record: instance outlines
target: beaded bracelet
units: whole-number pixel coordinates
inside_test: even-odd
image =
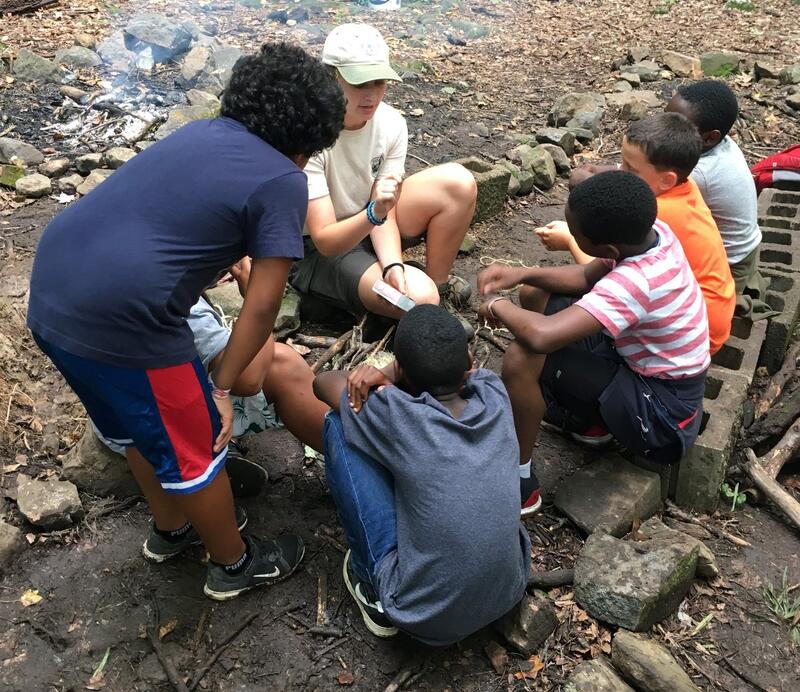
[[[382,225],[386,222],[386,218],[378,219],[374,214],[374,210],[375,202],[374,200],[370,201],[366,208],[366,214],[369,221],[372,225],[378,226]]]

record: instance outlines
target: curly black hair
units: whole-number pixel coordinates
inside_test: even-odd
[[[255,134],[286,156],[310,156],[333,145],[344,125],[345,101],[341,88],[325,66],[298,46],[282,43],[265,43],[258,53],[241,57],[234,66],[230,81],[223,95],[220,115],[239,121]]]
[[[607,171],[592,176],[575,187],[570,193],[567,204],[568,212],[578,224],[580,232],[595,244],[616,244],[635,245],[644,241],[656,218],[657,205],[655,196],[646,182],[635,174],[625,171]]]
[[[457,319],[440,306],[424,304],[413,308],[399,320],[394,340],[394,352],[398,363],[413,386],[436,396],[455,391],[463,381],[464,374],[469,368],[468,340],[465,331]]]
[[[677,91],[681,98],[690,106],[693,122],[702,133],[718,130],[723,138],[729,133],[738,116],[738,104],[735,94],[724,81],[709,79],[681,86]]]
[[[643,150],[649,162],[658,169],[674,171],[678,176],[678,183],[684,182],[697,164],[702,151],[702,139],[696,125],[683,115],[670,112],[662,112],[644,119],[632,122],[624,135],[628,143],[636,145]]]

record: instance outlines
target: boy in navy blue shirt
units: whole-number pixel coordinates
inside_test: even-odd
[[[148,559],[159,561],[202,539],[211,557],[204,593],[222,601],[251,588],[288,577],[305,554],[301,538],[287,534],[271,540],[240,536],[224,466],[232,421],[230,387],[268,339],[281,301],[290,263],[302,256],[302,231],[307,205],[307,184],[302,169],[310,156],[334,143],[343,124],[345,101],[326,68],[299,48],[285,44],[265,44],[259,53],[237,61],[218,119],[193,122],[138,155],[95,190],[57,216],[44,232],[32,271],[28,323],[38,344],[64,375],[104,437],[127,448],[128,461],[153,514],[154,524],[142,551]],[[207,379],[185,318],[213,277],[245,256],[253,257],[248,294],[213,380]]]

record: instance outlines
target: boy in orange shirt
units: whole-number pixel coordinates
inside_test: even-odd
[[[621,168],[634,173],[647,182],[656,196],[658,208],[657,218],[668,225],[680,241],[689,264],[705,298],[709,323],[710,351],[712,355],[718,351],[729,337],[735,304],[735,285],[720,234],[696,184],[689,176],[700,157],[702,140],[694,124],[678,113],[662,113],[632,123],[623,139]],[[555,222],[542,229],[537,229],[537,233],[548,249],[568,249],[578,263],[588,263],[592,258],[580,251],[574,238],[564,228],[563,222]],[[576,171],[570,181],[571,188],[586,177],[609,167],[588,167]]]

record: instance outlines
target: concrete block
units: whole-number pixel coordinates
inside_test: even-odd
[[[776,372],[781,365],[792,334],[800,318],[800,273],[782,271],[761,266],[760,270],[763,276],[769,280],[766,300],[775,309],[783,312],[779,315],[770,319],[767,327],[765,340],[758,364],[767,368],[770,373]]]
[[[472,222],[484,221],[503,212],[511,174],[509,170],[499,166],[495,166],[488,162],[476,156],[472,156],[455,161],[472,172],[478,187],[476,206]]]
[[[730,337],[722,347],[712,358],[712,364],[717,366],[722,370],[734,372],[745,377],[749,385],[752,381],[757,367],[760,353],[765,338],[767,327],[766,321],[759,321],[754,323],[738,317],[734,317]]]
[[[800,271],[800,220],[800,193],[771,188],[763,191],[758,200],[758,215],[763,237],[761,248],[760,266],[792,271]]]
[[[618,454],[608,454],[584,467],[560,484],[554,500],[555,506],[575,523],[579,528],[587,533],[598,531],[620,537],[628,533],[634,520],[638,519],[645,520],[657,512],[661,506],[661,481],[659,476],[630,463]]]
[[[749,383],[747,375],[713,364],[707,373],[703,417],[699,436],[679,465],[674,498],[679,505],[701,512],[711,512],[716,509],[719,498],[720,487],[725,477],[732,448],[741,426],[743,404],[747,394]]]

